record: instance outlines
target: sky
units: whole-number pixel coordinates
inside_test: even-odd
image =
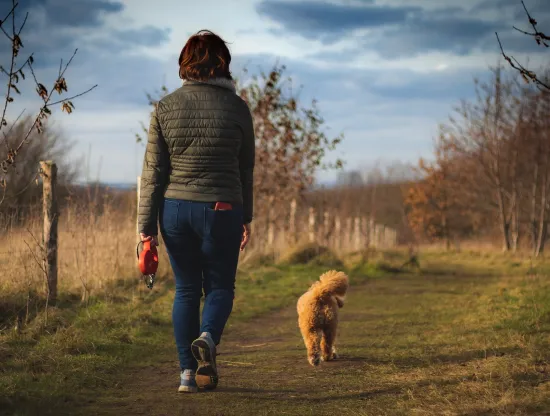
[[[302,0],[211,0],[207,2],[179,0],[20,0],[16,15],[18,24],[29,13],[21,38],[24,46],[19,61],[33,51],[37,78],[49,88],[57,76],[61,57],[65,63],[77,47],[78,51],[66,74],[70,94],[76,94],[98,84],[92,92],[74,100],[75,112],[69,116],[56,108],[51,120],[74,144],[68,157],[90,161],[83,165],[84,177],[105,182],[132,183],[140,172],[145,146],[136,143],[135,134],[140,132],[140,122],[148,124],[149,110],[146,93],[154,93],[163,83],[171,90],[180,87],[177,60],[181,49],[190,35],[201,29],[213,30],[227,40],[233,57],[231,71],[239,78],[261,70],[267,71],[277,62],[285,65],[294,85],[303,87],[299,97],[305,105],[316,98],[330,135],[344,134],[344,140],[326,160],[344,159],[347,169],[365,169],[378,161],[414,163],[420,157],[430,157],[439,122],[444,122],[460,100],[474,98],[474,77],[482,79],[488,75],[488,67],[499,62],[499,50],[495,35],[497,30],[506,51],[534,68],[547,63],[550,52],[527,37],[513,30],[512,26],[529,29],[520,0]],[[39,104],[28,76],[20,88],[25,92],[12,105],[8,114],[13,120],[23,108],[30,115],[35,114]],[[525,0],[525,4],[538,21],[540,29],[550,31],[550,8],[547,0]],[[6,38],[0,38],[1,65],[8,68],[10,44]],[[337,172],[325,171],[318,174],[319,182],[332,182]],[[0,0],[0,19],[11,9],[11,0]]]

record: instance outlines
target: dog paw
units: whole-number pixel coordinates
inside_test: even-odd
[[[309,358],[308,356],[308,361],[312,366],[317,367],[320,363],[320,358],[317,356],[310,356]]]

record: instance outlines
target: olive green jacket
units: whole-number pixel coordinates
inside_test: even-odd
[[[160,100],[151,118],[142,172],[138,213],[138,231],[147,235],[158,235],[158,214],[164,198],[170,198],[203,202],[228,202],[243,206],[243,222],[250,223],[253,217],[253,174],[255,158],[255,140],[252,117],[247,104],[236,94],[234,84],[228,79],[214,79],[207,82],[184,81],[183,86]]]

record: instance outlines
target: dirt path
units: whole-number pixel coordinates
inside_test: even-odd
[[[532,386],[518,386],[511,392],[517,361],[524,353],[511,339],[494,336],[493,323],[495,317],[484,312],[484,293],[493,291],[494,281],[469,278],[430,278],[419,276],[370,281],[366,286],[352,287],[341,317],[339,346],[342,356],[339,361],[312,368],[307,364],[304,347],[298,331],[294,306],[252,322],[230,326],[220,347],[220,384],[217,390],[190,395],[176,393],[179,377],[174,345],[170,344],[162,351],[157,351],[154,365],[136,370],[129,381],[85,409],[85,415],[332,415],[336,414],[379,415],[420,414],[424,415],[491,414],[491,410],[498,410],[500,414],[524,414],[535,408],[538,397],[531,394]],[[505,403],[501,400],[504,394],[512,394]]]

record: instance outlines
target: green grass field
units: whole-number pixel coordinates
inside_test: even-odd
[[[296,321],[295,304],[298,297],[318,275],[337,262],[326,256],[301,265],[252,265],[240,271],[235,307],[219,351],[220,384],[217,390],[194,395],[176,394],[179,376],[171,325],[172,282],[164,277],[151,293],[141,285],[124,281],[112,287],[105,296],[93,299],[87,307],[79,306],[76,299],[67,298],[49,311],[47,326],[41,313],[21,332],[5,331],[0,337],[0,413],[15,415],[143,415],[321,415],[344,414],[371,415],[497,415],[550,414],[550,261],[531,262],[527,257],[469,252],[460,254],[427,252],[420,255],[421,271],[396,272],[405,259],[403,252],[365,253],[343,259],[352,282],[347,303],[342,310],[338,344],[342,358],[314,369],[308,365]]]

